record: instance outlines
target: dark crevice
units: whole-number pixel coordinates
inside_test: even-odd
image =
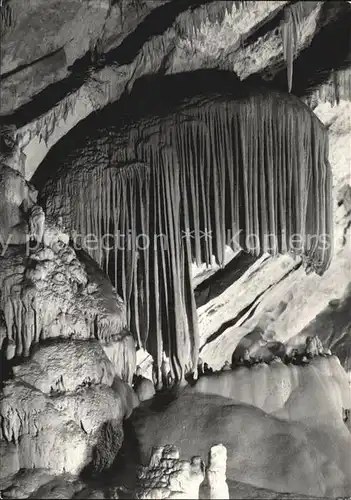
[[[59,48],[27,64],[22,65],[15,68],[15,69],[8,72],[0,75],[0,82],[10,77],[37,64],[56,55],[61,51],[63,50],[63,46]]]
[[[219,270],[212,275],[197,286],[194,292],[196,304],[197,309],[198,308],[204,305],[208,302],[221,294],[230,286],[243,276],[244,273],[257,261],[258,257],[242,251],[239,255],[234,257],[224,268]]]
[[[84,427],[82,420],[80,420],[80,426],[82,431],[86,434],[88,434]]]
[[[256,311],[262,297],[265,294],[274,287],[275,287],[286,279],[294,272],[302,266],[302,262],[298,262],[292,269],[279,280],[268,287],[262,292],[258,295],[255,298],[249,305],[242,309],[236,317],[222,324],[214,333],[209,336],[203,346],[201,347],[200,352],[207,345],[215,340],[221,335],[229,328],[233,327],[248,313],[249,313],[246,321],[252,318]]]

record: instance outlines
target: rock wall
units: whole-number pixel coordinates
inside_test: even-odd
[[[139,442],[142,464],[147,465],[152,448],[170,442],[182,450],[182,456],[188,460],[195,455],[202,457],[206,456],[210,447],[215,443],[221,442],[227,449],[227,477],[258,487],[283,492],[294,492],[295,494],[320,496],[347,495],[350,490],[349,468],[350,464],[349,448],[350,444],[350,434],[340,415],[324,426],[316,424],[312,420],[307,422],[280,419],[252,406],[234,403],[230,400],[217,395],[184,393],[162,412],[139,408],[133,413],[132,422]],[[315,408],[316,414],[320,408]]]
[[[316,426],[318,421],[321,424],[342,416],[343,410],[351,406],[350,390],[347,376],[336,356],[324,357],[315,357],[309,364],[299,366],[290,364],[286,365],[279,359],[268,364],[262,363],[254,365],[250,368],[244,366],[235,368],[231,371],[222,371],[202,376],[191,390],[197,393],[220,395],[233,400],[238,403],[243,403],[260,408],[267,413],[293,420],[306,420],[313,419]]]
[[[98,341],[53,340],[49,343],[40,344],[30,358],[24,363],[13,368],[15,378],[5,382],[0,400],[0,410],[2,461],[8,461],[12,464],[1,470],[1,476],[13,474],[19,469],[44,468],[58,474],[64,472],[79,474],[87,465],[95,472],[108,468],[116,457],[123,440],[122,420],[130,414],[137,401],[132,397],[132,389],[117,377],[118,370],[107,357]],[[106,425],[112,427],[108,435],[102,431]]]
[[[277,77],[278,88],[287,89],[287,77],[284,69],[287,49],[284,40],[285,21],[293,9],[298,25],[296,40],[286,37],[296,43],[293,58],[313,46],[313,42],[325,29],[327,45],[331,35],[335,37],[335,43],[347,43],[347,25],[350,13],[346,2],[310,2],[307,6],[300,2],[293,8],[284,1],[250,3],[217,1],[191,4],[168,2],[154,4],[125,0],[106,9],[107,2],[98,3],[70,1],[68,23],[64,16],[58,19],[53,13],[60,2],[53,0],[45,14],[46,23],[41,23],[42,15],[39,1],[33,1],[25,13],[18,8],[19,0],[10,0],[4,10],[14,11],[19,21],[7,30],[2,47],[8,56],[2,58],[4,80],[3,85],[9,95],[8,106],[3,112],[5,121],[17,124],[19,145],[17,150],[26,156],[25,166],[26,178],[30,178],[51,147],[72,128],[91,113],[120,98],[125,91],[129,92],[137,80],[145,76],[171,74],[207,68],[215,68],[232,71],[242,80],[258,74],[268,81]],[[314,62],[303,65],[301,76],[305,71],[303,87],[316,81],[317,69]],[[321,78],[335,66],[335,60],[325,51]],[[16,35],[26,25],[31,41],[25,44],[16,40]],[[344,46],[338,49],[338,64],[348,64]],[[45,35],[38,44],[36,34],[46,29]],[[91,30],[80,27],[83,18]],[[10,94],[15,82],[18,89],[14,96]],[[39,68],[47,78],[37,77]],[[24,58],[22,67],[17,55]],[[27,103],[32,96],[36,104]]]
[[[291,273],[294,263],[285,259],[264,262],[259,271],[254,266],[238,284],[241,290],[235,285],[199,308],[202,357],[211,361],[216,368],[222,367],[227,351],[232,352],[243,337],[250,338],[252,332],[260,332],[261,337],[274,335],[277,340],[297,344],[308,334],[307,328],[319,329],[319,324],[329,323],[319,334],[335,351],[346,367],[350,359],[348,347],[349,331],[348,316],[342,312],[348,302],[349,266],[347,188],[350,184],[347,169],[349,159],[347,109],[350,94],[348,52],[350,6],[345,2],[312,2],[290,6],[283,2],[251,2],[249,7],[243,2],[213,2],[191,6],[170,2],[137,4],[128,1],[108,6],[107,2],[91,3],[71,2],[65,16],[57,17],[54,13],[60,2],[53,0],[45,13],[45,23],[41,23],[42,16],[41,3],[33,0],[26,11],[20,10],[18,0],[5,1],[2,17],[5,29],[2,46],[3,55],[1,65],[5,91],[9,93],[8,108],[3,108],[4,122],[18,127],[16,150],[9,163],[15,168],[21,168],[28,180],[52,146],[78,122],[94,111],[120,98],[124,91],[130,92],[133,86],[150,84],[155,89],[164,75],[213,68],[229,70],[243,81],[257,82],[270,81],[273,88],[286,89],[292,82],[292,92],[306,100],[330,130],[330,161],[336,179],[344,178],[342,187],[337,179],[334,185],[334,199],[340,199],[334,216],[337,239],[343,240],[343,249],[337,244],[337,256],[328,274],[321,279],[314,276],[305,277],[301,269]],[[18,42],[17,35],[26,26],[28,43]],[[330,39],[337,46],[336,59],[329,56]],[[275,310],[277,296],[282,296],[280,309]],[[162,23],[156,31],[153,22],[162,18]],[[89,29],[83,28],[79,20],[84,19]],[[30,79],[33,73],[45,76]],[[16,86],[16,96],[9,91]]]
[[[0,10],[1,31],[0,64],[2,94],[0,138],[1,157],[0,176],[0,338],[2,379],[6,379],[0,401],[1,438],[0,445],[1,476],[9,476],[21,468],[46,467],[42,482],[61,472],[100,472],[111,466],[123,439],[121,423],[139,402],[125,381],[131,383],[135,365],[134,339],[126,330],[126,309],[101,268],[83,252],[73,250],[59,220],[44,219],[41,210],[31,212],[37,205],[37,192],[27,181],[43,186],[39,167],[46,158],[44,176],[51,172],[50,149],[89,115],[139,89],[164,98],[161,89],[166,75],[173,75],[180,89],[190,73],[216,90],[212,80],[213,70],[228,71],[234,79],[280,91],[289,91],[306,102],[329,131],[329,160],[333,174],[334,256],[329,269],[322,277],[305,273],[299,260],[285,256],[244,259],[242,253],[228,253],[219,272],[217,263],[194,270],[195,285],[202,285],[198,307],[201,359],[219,370],[237,349],[257,356],[273,344],[283,344],[288,352],[303,345],[307,336],[316,335],[340,358],[342,366],[350,373],[350,308],[351,304],[350,235],[351,192],[350,163],[350,98],[349,46],[351,14],[349,2],[233,2],[133,1],[29,0],[2,0]],[[141,408],[132,416],[145,465],[154,446],[175,443],[189,460],[195,454],[205,457],[214,442],[223,442],[228,452],[228,474],[237,480],[230,493],[287,498],[285,491],[320,496],[350,495],[350,435],[339,408],[349,409],[346,377],[335,357],[317,359],[302,368],[272,363],[201,378],[189,394],[185,393],[162,414]],[[66,478],[45,484],[35,498],[56,494],[67,497],[86,490]],[[27,483],[9,493],[22,499],[36,489]],[[42,244],[32,248],[33,227]],[[101,155],[109,156],[106,140],[102,137]],[[119,491],[105,491],[90,494],[117,496]],[[151,378],[150,358],[144,352],[147,367]]]

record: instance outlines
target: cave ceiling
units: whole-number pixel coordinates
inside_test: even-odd
[[[297,2],[275,1],[245,2],[190,0],[163,1],[107,0],[96,1],[60,0],[31,0],[23,10],[21,0],[3,1],[1,12],[2,32],[1,49],[1,123],[12,124],[17,128],[18,154],[22,153],[22,163],[17,156],[13,161],[13,166],[21,164],[27,179],[31,177],[50,149],[79,122],[92,113],[118,100],[139,86],[153,88],[157,93],[164,76],[200,71],[228,71],[239,80],[255,85],[263,82],[275,89],[287,91],[291,79],[293,94],[305,98],[316,88],[330,79],[334,72],[348,67],[350,60],[350,41],[351,9],[348,2]],[[188,82],[179,80],[184,86]]]

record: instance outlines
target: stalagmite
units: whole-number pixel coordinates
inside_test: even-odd
[[[115,235],[113,249],[107,249],[99,243],[95,248],[87,248],[88,252],[110,271],[118,293],[126,301],[128,324],[139,346],[147,349],[155,360],[156,384],[161,384],[162,351],[170,360],[172,377],[179,383],[189,373],[196,377],[199,344],[197,320],[191,273],[192,262],[211,264],[212,254],[220,265],[224,263],[224,247],[229,243],[235,251],[239,244],[243,249],[257,255],[267,252],[273,254],[289,252],[302,256],[305,266],[322,275],[328,267],[332,256],[331,171],[328,161],[327,131],[314,114],[297,97],[262,90],[239,97],[232,95],[203,97],[181,103],[174,112],[159,118],[143,118],[109,134],[110,152],[97,164],[59,172],[60,183],[54,178],[49,181],[43,191],[50,207],[55,196],[65,205],[62,211],[76,222],[76,232],[86,235],[92,232],[101,239],[107,229]],[[77,186],[80,191],[78,196],[72,192]]]
[[[225,447],[221,444],[211,447],[209,461],[209,465],[207,471],[207,476],[210,488],[210,499],[229,499],[229,491],[228,486],[226,480],[226,471],[227,451]]]

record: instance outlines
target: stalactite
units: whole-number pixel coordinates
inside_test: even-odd
[[[106,169],[98,167],[67,173],[66,181],[59,184],[60,196],[68,205],[67,210],[78,221],[82,232],[96,231],[99,235],[112,227],[114,234],[128,235],[127,242],[112,250],[113,258],[102,248],[101,261],[112,264],[116,289],[127,304],[128,324],[140,346],[145,348],[154,356],[156,381],[160,383],[163,351],[170,360],[173,376],[180,382],[189,371],[196,375],[198,340],[196,310],[191,277],[192,261],[211,263],[212,255],[223,264],[225,246],[229,241],[235,252],[239,247],[258,255],[267,252],[273,254],[289,252],[303,256],[307,266],[321,274],[329,267],[331,256],[331,172],[327,157],[327,133],[322,124],[301,101],[289,95],[257,93],[245,98],[214,97],[186,105],[186,113],[177,112],[165,118],[143,121],[119,132],[118,148],[112,165]],[[83,185],[78,203],[68,186]],[[144,248],[137,247],[138,235],[146,235],[150,241]],[[77,175],[78,182],[70,182],[70,175]]]
[[[304,18],[310,14],[315,9],[319,2],[311,1],[307,1],[303,2],[298,2],[287,6],[284,10],[284,18],[281,26],[283,46],[283,55],[287,65],[287,73],[288,91],[291,93],[293,76],[293,63],[302,33],[301,32],[302,25]]]
[[[0,29],[3,34],[8,30],[14,26],[14,22],[13,9],[8,0],[4,0],[0,5]]]

